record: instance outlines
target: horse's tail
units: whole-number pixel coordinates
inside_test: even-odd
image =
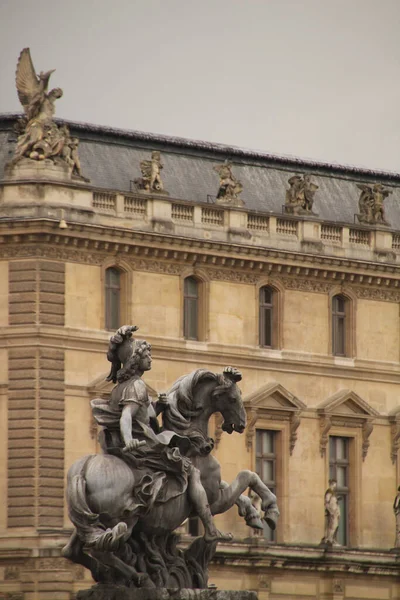
[[[69,518],[75,526],[77,531],[78,537],[85,546],[95,548],[99,550],[112,550],[117,548],[120,541],[124,538],[128,528],[125,522],[118,523],[113,529],[106,529],[100,520],[100,515],[92,511],[87,503],[86,488],[86,480],[85,475],[89,464],[96,455],[90,455],[84,458],[77,474],[69,474],[67,482],[67,498]]]

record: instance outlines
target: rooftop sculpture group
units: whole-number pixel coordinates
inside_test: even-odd
[[[163,168],[159,151],[152,151],[151,160],[144,160],[140,162],[140,166],[142,177],[134,180],[135,185],[141,190],[148,192],[153,192],[167,194],[164,187],[161,177],[161,171]]]
[[[250,471],[241,471],[231,485],[221,480],[219,463],[211,454],[214,444],[207,432],[209,417],[216,412],[223,414],[223,431],[242,433],[246,423],[246,415],[238,385],[242,375],[235,368],[226,367],[221,374],[199,369],[179,379],[166,394],[161,394],[154,404],[149,397],[141,375],[151,369],[151,346],[144,340],[132,339],[136,326],[122,326],[111,339],[107,356],[112,365],[109,380],[116,383],[109,401],[94,399],[91,404],[95,419],[102,429],[100,438],[103,454],[84,456],[70,468],[67,484],[67,499],[70,517],[75,529],[70,541],[64,549],[64,556],[88,568],[96,581],[104,583],[122,583],[128,587],[207,588],[207,568],[218,541],[231,540],[231,535],[222,533],[216,529],[212,516],[224,512],[236,503],[240,514],[251,527],[262,528],[262,522],[249,497],[242,494],[248,487],[258,494],[266,522],[274,530],[279,513],[275,497],[256,474]],[[177,536],[172,532],[190,515],[200,517],[204,527],[204,536],[195,540],[184,554],[176,549]],[[162,413],[162,428],[155,418]]]
[[[79,138],[71,137],[67,125],[58,125],[54,122],[55,104],[56,100],[62,97],[63,91],[59,88],[55,88],[48,92],[48,88],[50,77],[54,70],[47,71],[36,75],[32,61],[29,48],[25,48],[21,51],[17,65],[16,74],[16,85],[19,99],[26,114],[18,121],[18,138],[13,160],[9,166],[12,168],[24,159],[32,161],[43,161],[47,160],[64,166],[70,177],[83,178],[78,153]]]
[[[311,181],[311,175],[305,173],[303,176],[295,175],[288,180],[290,187],[286,192],[285,213],[295,215],[308,214],[314,214],[313,211],[314,196],[319,186]]]
[[[357,184],[357,186],[361,191],[359,202],[359,213],[357,217],[360,223],[365,224],[377,224],[388,225],[385,215],[383,203],[386,197],[392,193],[391,190],[384,189],[381,183],[377,183],[373,185]]]
[[[223,164],[214,166],[212,169],[218,173],[220,180],[219,190],[218,190],[216,202],[220,204],[226,204],[234,206],[244,206],[244,201],[238,197],[243,189],[241,182],[232,174],[232,163],[226,160]]]

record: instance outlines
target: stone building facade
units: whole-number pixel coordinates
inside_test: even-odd
[[[276,534],[254,535],[233,509],[216,519],[222,530],[234,532],[234,542],[220,544],[209,577],[221,589],[257,589],[260,600],[400,599],[400,557],[395,551],[395,522],[392,506],[399,480],[400,411],[398,396],[400,377],[400,176],[301,161],[209,144],[70,123],[71,132],[80,138],[81,170],[90,181],[64,179],[43,164],[10,177],[5,168],[0,193],[0,598],[11,600],[71,600],[79,589],[92,585],[89,575],[60,556],[71,530],[64,499],[65,472],[76,458],[99,450],[89,399],[108,395],[106,351],[110,330],[124,323],[138,324],[141,335],[153,345],[153,367],[144,379],[153,393],[166,391],[178,377],[201,366],[217,371],[230,364],[243,371],[241,386],[249,421],[244,435],[222,433],[218,416],[213,422],[213,437],[225,480],[232,481],[240,469],[257,470],[278,496],[282,516]],[[320,545],[324,530],[324,493],[330,478],[337,478],[342,514],[337,546]],[[0,173],[12,156],[15,144],[14,115],[0,118]],[[376,183],[391,193],[381,198]],[[373,217],[383,206],[382,219]],[[158,170],[152,182],[154,160]]]

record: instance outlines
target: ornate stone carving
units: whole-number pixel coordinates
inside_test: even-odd
[[[375,185],[356,184],[361,191],[359,202],[359,213],[357,216],[359,222],[365,224],[374,224],[389,225],[385,217],[384,206],[384,200],[392,191],[384,188],[380,183],[373,184]]]
[[[370,445],[369,438],[373,430],[373,425],[372,420],[365,420],[362,426],[362,460],[364,461],[367,455],[368,451]]]
[[[386,301],[397,303],[400,302],[400,291],[387,289],[383,288],[373,288],[367,286],[363,287],[351,287],[355,294],[358,298],[373,300]]]
[[[314,196],[319,186],[312,182],[310,174],[304,174],[303,176],[295,175],[288,180],[290,187],[286,192],[285,209],[286,214],[300,215],[301,214],[316,214],[312,211],[314,200]]]
[[[287,277],[282,277],[281,280],[285,288],[294,290],[315,292],[316,293],[328,293],[333,286],[333,284],[326,282],[313,279],[307,279]]]
[[[4,579],[7,580],[18,580],[20,576],[20,572],[18,567],[12,566],[6,566],[4,572]]]
[[[325,457],[326,449],[328,443],[329,437],[329,432],[332,426],[332,421],[330,415],[324,415],[320,422],[320,451],[321,457]]]
[[[167,194],[164,187],[161,177],[161,171],[163,168],[159,151],[153,151],[151,155],[151,160],[144,160],[140,162],[140,166],[142,177],[134,180],[134,182],[139,189],[148,192],[153,192]]]
[[[332,426],[354,428],[361,428],[362,442],[362,461],[366,458],[369,446],[369,438],[373,430],[373,421],[380,414],[352,390],[341,390],[324,401],[317,410],[320,418],[320,447],[321,457],[324,457],[329,438],[329,432]]]
[[[342,580],[338,579],[334,579],[332,589],[333,593],[344,594],[344,584]]]
[[[243,187],[240,181],[236,179],[232,172],[232,163],[227,160],[223,164],[214,166],[213,170],[218,173],[220,180],[220,184],[216,202],[219,204],[225,204],[235,206],[244,206],[244,201],[238,197],[243,189]]]
[[[253,273],[249,273],[245,271],[238,271],[226,269],[208,269],[207,272],[211,280],[215,280],[232,282],[252,284],[256,284],[259,280],[260,276]]]
[[[16,72],[16,85],[19,99],[25,111],[25,116],[18,121],[18,139],[14,157],[7,169],[11,172],[16,164],[23,160],[32,161],[48,161],[65,167],[65,172],[71,177],[83,178],[78,153],[79,140],[71,137],[67,125],[58,126],[53,120],[56,100],[64,95],[60,88],[55,88],[48,92],[49,79],[54,70],[36,75],[32,61],[29,48],[24,48],[20,54]]]

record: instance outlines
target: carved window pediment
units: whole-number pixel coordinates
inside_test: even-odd
[[[362,432],[362,460],[366,458],[370,443],[369,438],[372,432],[374,419],[380,414],[352,390],[343,389],[328,398],[318,406],[318,414],[320,418],[320,447],[321,457],[325,456],[327,446],[329,437],[329,432],[332,426],[355,428],[361,428]]]
[[[291,456],[293,451],[297,437],[297,430],[300,424],[300,417],[301,411],[305,409],[306,405],[287,390],[280,384],[276,382],[270,382],[248,396],[244,400],[244,405],[246,409],[248,418],[248,422],[246,430],[246,443],[249,451],[252,447],[257,421],[260,419],[271,421],[285,421],[289,423],[289,451]]]

